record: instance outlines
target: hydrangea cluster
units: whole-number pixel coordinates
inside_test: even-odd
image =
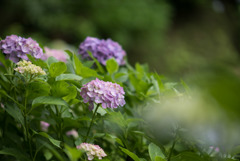
[[[82,143],[76,147],[78,148],[76,149],[80,149],[86,151],[87,157],[88,155],[88,160],[93,160],[95,156],[99,158],[97,159],[101,159],[106,156],[107,156],[103,149],[97,145],[95,145],[87,143]]]
[[[93,80],[83,86],[81,89],[80,95],[83,97],[84,101],[84,103],[88,103],[89,101],[89,109],[92,110],[94,106],[94,102],[98,104],[101,104],[103,108],[108,108],[106,107],[113,108],[117,108],[118,106],[122,106],[125,104],[124,95],[125,93],[122,87],[119,85],[115,83],[109,82],[105,82],[98,79],[94,80]]]
[[[2,51],[2,52],[6,54],[6,58],[10,59],[11,60],[16,63],[21,59],[28,60],[28,58],[26,54],[29,54],[38,59],[42,57],[43,53],[42,49],[40,48],[38,43],[31,38],[23,38],[19,36],[15,35],[10,35],[12,36],[7,36],[6,39],[0,41],[0,48]]]
[[[14,69],[16,71],[22,74],[28,74],[37,76],[41,75],[45,75],[46,74],[44,70],[40,67],[33,64],[32,63],[32,62],[24,60],[20,61],[17,64],[18,67]]]
[[[101,64],[106,65],[106,61],[111,58],[115,58],[118,64],[120,65],[124,65],[125,63],[124,59],[123,59],[126,54],[126,53],[118,43],[111,40],[112,39],[103,40],[105,39],[99,40],[101,39],[91,37],[87,37],[80,45],[79,48],[79,52],[77,53],[81,54],[84,59],[90,59],[90,57],[87,51],[90,51],[93,55]]]
[[[45,53],[45,55],[44,53],[41,59],[44,60],[48,59],[47,58],[52,56],[56,58],[58,60],[63,62],[67,62],[67,58],[68,58],[64,51],[55,49],[51,49],[47,47],[44,47]]]

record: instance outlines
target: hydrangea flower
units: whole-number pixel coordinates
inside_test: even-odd
[[[50,125],[50,124],[44,121],[40,121],[40,126],[42,131],[47,132]]]
[[[75,139],[79,137],[77,136],[79,136],[77,131],[74,129],[71,130],[66,132],[66,135],[69,136],[73,136]]]
[[[22,74],[24,74],[28,75],[28,74],[36,76],[43,75],[45,75],[46,74],[44,70],[40,67],[33,64],[32,63],[32,62],[24,60],[23,61],[19,61],[17,64],[18,67],[14,69],[16,71]]]
[[[28,58],[26,54],[31,54],[33,57],[38,59],[42,57],[43,53],[42,49],[40,48],[38,43],[31,38],[23,38],[19,36],[15,35],[10,35],[12,36],[7,36],[6,39],[0,41],[0,48],[2,51],[2,52],[6,54],[6,58],[10,59],[11,60],[16,63],[21,59],[28,60]]]
[[[52,56],[56,58],[58,60],[63,62],[67,62],[67,58],[68,58],[64,51],[55,49],[51,49],[47,47],[44,47],[45,53],[41,58],[42,60],[46,60],[47,58]]]
[[[81,90],[80,94],[83,98],[84,103],[88,103],[89,101],[89,109],[92,110],[94,106],[94,102],[98,104],[101,104],[103,108],[108,108],[106,107],[113,108],[117,108],[118,106],[122,106],[125,104],[124,95],[125,93],[122,87],[119,85],[115,83],[109,82],[105,82],[98,79],[94,80],[93,80],[86,84],[81,88]]]
[[[98,157],[98,159],[102,159],[103,157],[107,156],[103,149],[97,145],[95,145],[87,143],[82,143],[76,147],[78,148],[76,149],[80,149],[86,151],[87,157],[88,155],[88,160],[92,160],[95,158],[93,157]]]
[[[79,48],[79,52],[78,53],[85,59],[91,59],[87,51],[90,51],[92,54],[101,64],[106,65],[106,61],[111,58],[115,58],[117,62],[119,65],[123,65],[125,64],[124,59],[123,59],[126,54],[126,53],[118,43],[113,41],[110,39],[105,40],[103,39],[101,40],[97,38],[92,37],[88,37],[80,44]]]

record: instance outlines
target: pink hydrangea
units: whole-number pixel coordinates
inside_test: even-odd
[[[50,124],[44,121],[40,121],[40,126],[42,131],[47,132],[50,125]]]
[[[12,36],[7,36],[6,39],[0,41],[0,48],[5,55],[6,53],[6,58],[10,59],[11,60],[16,63],[21,59],[28,60],[28,58],[26,54],[30,54],[31,55],[35,58],[38,59],[42,57],[43,53],[43,52],[39,45],[36,41],[31,38],[23,38],[19,36],[15,35],[10,35]]]
[[[79,136],[77,131],[74,129],[71,130],[66,132],[66,135],[69,136],[73,136],[75,139],[79,137],[77,136]]]
[[[76,147],[78,148],[76,149],[84,150],[86,152],[88,159],[88,160],[92,160],[95,158],[93,157],[98,157],[98,159],[102,159],[103,157],[107,156],[103,149],[97,145],[95,145],[87,143],[82,143]]]
[[[120,106],[124,106],[125,104],[124,95],[125,93],[122,87],[119,85],[115,83],[102,81],[98,79],[94,80],[93,80],[86,84],[81,88],[81,90],[80,94],[83,98],[84,103],[89,103],[89,109],[92,110],[94,106],[94,103],[99,104],[101,104],[103,108],[116,108]]]
[[[45,55],[44,53],[41,59],[44,60],[48,59],[47,58],[52,56],[56,58],[58,60],[63,62],[67,62],[68,57],[65,53],[64,51],[55,49],[51,49],[47,47],[44,47],[45,53]]]

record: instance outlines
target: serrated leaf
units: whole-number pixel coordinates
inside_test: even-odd
[[[112,74],[118,71],[119,66],[115,59],[113,58],[109,59],[106,61],[106,67],[109,74]]]
[[[123,152],[129,156],[135,161],[140,161],[140,160],[137,155],[131,152],[127,149],[120,147],[119,147]]]
[[[50,66],[49,72],[51,76],[51,77],[55,77],[58,76],[63,73],[67,70],[67,67],[65,63],[63,62],[55,62],[57,63],[52,63]]]

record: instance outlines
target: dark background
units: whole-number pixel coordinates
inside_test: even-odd
[[[77,49],[78,45],[88,36],[92,36],[100,38],[111,38],[121,44],[126,51],[129,60],[132,65],[136,62],[144,63],[148,63],[152,71],[175,78],[184,77],[208,68],[213,65],[220,65],[230,69],[239,75],[240,37],[240,0],[143,0],[51,0],[0,0],[0,36],[3,40],[7,35],[15,34],[25,37],[32,37],[43,45],[58,48],[65,48]],[[72,46],[65,45],[70,43]]]

